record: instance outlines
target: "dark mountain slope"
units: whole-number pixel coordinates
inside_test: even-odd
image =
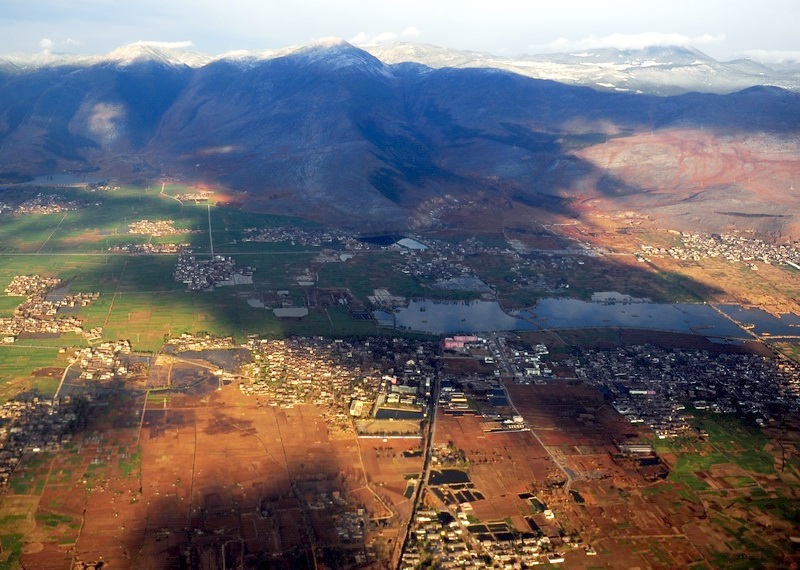
[[[18,168],[39,171],[44,168],[68,166],[76,168],[91,168],[108,157],[109,153],[131,152],[141,148],[150,141],[164,113],[173,103],[178,93],[184,89],[189,75],[189,67],[178,68],[150,62],[142,62],[123,67],[104,64],[86,68],[57,67],[40,69],[33,72],[9,75],[0,86],[0,105],[3,121],[0,127],[0,143],[15,150],[3,156],[5,169]]]
[[[247,193],[246,207],[301,214],[339,224],[375,227],[401,226],[429,210],[431,204],[478,196],[568,211],[572,201],[605,196],[613,199],[650,193],[663,187],[666,166],[653,181],[640,172],[632,178],[614,164],[614,155],[596,151],[611,141],[669,131],[703,131],[705,136],[792,141],[800,130],[800,94],[764,86],[728,95],[697,94],[663,97],[598,91],[539,80],[492,69],[432,69],[416,64],[386,65],[365,52],[342,42],[310,46],[272,58],[219,59],[196,69],[159,59],[140,59],[124,64],[105,62],[86,67],[49,67],[27,72],[13,70],[0,75],[0,172],[34,174],[64,169],[99,169],[120,177],[176,175],[216,183]],[[678,192],[704,183],[694,175],[672,189]],[[645,144],[624,151],[652,153]],[[639,164],[653,157],[640,155]],[[716,173],[715,184],[725,184]]]

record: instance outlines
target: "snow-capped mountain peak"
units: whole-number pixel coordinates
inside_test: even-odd
[[[147,61],[152,61],[169,65],[183,65],[191,67],[201,67],[213,59],[208,55],[191,52],[181,48],[161,46],[145,42],[137,42],[119,48],[99,58],[97,62],[111,62],[122,66]]]
[[[322,64],[333,69],[340,69],[350,67],[355,67],[374,73],[387,76],[391,75],[386,65],[372,54],[357,47],[340,38],[331,37],[318,40],[307,44],[293,46],[275,50],[253,51],[239,50],[225,53],[212,59],[215,61],[225,61],[246,68],[251,67],[259,62],[289,57],[301,65],[315,65]]]
[[[501,70],[533,78],[586,86],[601,90],[669,95],[696,91],[701,92],[728,93],[758,85],[773,85],[800,92],[800,64],[767,65],[751,60],[720,62],[695,49],[681,46],[652,46],[641,50],[589,49],[579,52],[510,57],[410,43],[391,43],[355,46],[340,38],[323,38],[309,44],[259,51],[233,51],[214,57],[187,50],[189,43],[139,42],[121,47],[103,56],[58,54],[47,51],[31,55],[16,54],[0,58],[0,71],[12,74],[41,67],[68,66],[89,66],[103,63],[125,68],[133,63],[156,62],[163,65],[199,68],[213,62],[227,62],[244,70],[270,60],[286,58],[301,66],[322,66],[335,70],[358,69],[377,76],[394,77],[396,71],[391,66],[399,64],[415,64],[429,68],[476,68]]]
[[[670,95],[695,91],[704,92],[727,93],[758,85],[774,85],[793,90],[800,90],[800,66],[789,72],[755,64],[745,65],[741,62],[720,63],[697,49],[680,46],[654,46],[639,50],[593,49],[575,53],[559,53],[508,57],[415,44],[389,43],[365,47],[368,51],[386,63],[393,64],[412,61],[434,68],[494,68],[538,79],[545,79],[573,85],[583,85],[602,90]]]

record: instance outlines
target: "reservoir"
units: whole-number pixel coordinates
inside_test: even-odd
[[[629,328],[693,334],[717,338],[749,339],[750,335],[709,305],[682,303],[671,304],[655,303],[600,303],[569,299],[542,299],[532,308],[505,313],[497,301],[446,302],[427,300],[412,300],[408,306],[395,309],[394,314],[384,311],[374,311],[378,324],[434,334],[449,334],[517,330],[601,328]],[[736,306],[727,305],[719,308],[738,321],[755,325],[754,333],[800,337],[800,316],[788,315],[778,318],[759,310],[746,310]]]

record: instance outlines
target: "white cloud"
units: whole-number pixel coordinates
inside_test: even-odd
[[[141,40],[133,43],[133,45],[146,46],[159,48],[174,49],[181,49],[195,46],[193,42],[189,40],[185,41],[175,41],[171,42],[167,41],[151,41]]]
[[[398,35],[393,32],[383,32],[376,35],[371,38],[372,43],[384,43],[393,41],[397,39]]]
[[[72,46],[82,45],[82,43],[80,40],[76,40],[70,37],[65,40],[65,44]]]
[[[419,29],[413,26],[406,28],[400,33],[388,31],[375,34],[368,34],[364,32],[360,32],[355,36],[348,40],[350,44],[359,45],[372,45],[386,43],[398,40],[400,38],[410,38],[419,36],[421,33]]]
[[[364,32],[359,32],[358,34],[349,40],[349,43],[356,45],[372,45],[394,41],[398,36],[398,34],[391,32],[384,32],[376,34],[368,34]]]
[[[39,43],[40,47],[44,50],[50,50],[54,46],[54,42],[51,40],[47,38],[42,38]]]
[[[771,50],[755,49],[738,53],[740,56],[750,58],[763,63],[800,63],[800,51],[786,50]]]
[[[563,37],[544,45],[530,47],[538,51],[562,52],[568,51],[605,48],[630,49],[641,49],[654,46],[670,46],[697,47],[721,44],[726,38],[725,34],[712,35],[706,34],[692,37],[676,33],[647,32],[636,34],[625,34],[617,33],[606,36],[600,37],[594,35],[575,41]]]
[[[121,134],[123,124],[125,117],[125,110],[120,104],[100,103],[94,106],[88,119],[88,127],[91,133],[95,135],[103,144],[110,144]]]

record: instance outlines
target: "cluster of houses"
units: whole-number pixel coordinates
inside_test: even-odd
[[[99,298],[99,293],[95,292],[93,293],[66,293],[62,295],[51,294],[47,295],[40,293],[34,294],[30,296],[14,310],[14,315],[21,318],[55,318],[60,309],[85,307],[90,305]]]
[[[252,381],[238,384],[244,394],[270,397],[270,405],[287,408],[300,404],[310,403],[319,405],[324,412],[324,417],[329,427],[346,431],[352,431],[350,419],[352,401],[360,401],[369,409],[382,383],[380,371],[366,365],[362,366],[357,362],[348,363],[342,356],[342,351],[350,354],[357,349],[348,342],[305,338],[280,340],[250,340],[248,347],[252,352],[254,361],[242,371]]]
[[[329,246],[334,243],[343,245],[350,249],[366,249],[368,245],[358,241],[354,235],[350,233],[331,229],[308,229],[293,227],[278,226],[262,228],[248,228],[244,230],[243,242],[276,243],[290,243],[294,245],[315,246]]]
[[[35,397],[30,399],[8,401],[0,407],[0,489],[5,487],[25,453],[56,452],[60,450],[62,445],[69,436],[65,434],[70,423],[76,416],[69,406],[60,403]]]
[[[354,342],[317,337],[280,340],[250,339],[245,346],[251,351],[253,361],[241,369],[240,374],[251,381],[238,384],[244,394],[270,397],[270,405],[288,408],[307,403],[319,405],[325,410],[332,427],[350,423],[348,416],[363,417],[371,416],[380,405],[398,407],[408,404],[418,409],[427,402],[416,394],[430,393],[434,370],[428,359],[432,358],[433,346],[427,351],[416,348],[409,352],[414,343],[402,342],[402,350],[394,350],[393,342],[380,338]],[[234,339],[184,334],[167,341],[167,352],[199,351],[213,349],[229,349],[235,347]],[[417,362],[409,356],[426,356]]]
[[[159,237],[183,233],[188,233],[188,230],[180,230],[175,227],[173,220],[163,220],[153,221],[146,219],[130,223],[128,227],[128,233],[134,234],[147,235],[154,237]]]
[[[525,290],[552,292],[560,292],[568,287],[566,276],[580,265],[586,263],[580,258],[588,254],[583,251],[579,254],[560,254],[544,252],[539,252],[516,258],[510,268],[514,275],[511,280],[515,287]]]
[[[86,184],[90,192],[98,191],[107,191],[111,192],[118,191],[122,188],[119,186],[115,186],[110,184],[108,180],[104,182]]]
[[[140,244],[121,244],[109,247],[108,251],[112,253],[133,254],[131,255],[146,254],[174,254],[188,247],[190,244],[183,243],[179,244],[167,243],[144,243]]]
[[[352,431],[352,418],[374,417],[381,410],[416,411],[422,416],[435,374],[433,362],[435,347],[427,343],[416,343],[399,339],[374,338],[356,341],[316,337],[279,340],[251,339],[247,345],[253,355],[253,362],[243,368],[242,373],[251,380],[239,384],[240,390],[249,395],[270,397],[270,405],[288,408],[298,404],[311,403],[321,407],[330,428]]]
[[[211,197],[213,193],[209,190],[203,189],[199,189],[195,192],[190,192],[178,194],[173,197],[182,203],[191,202],[197,204],[203,202],[207,202]]]
[[[39,275],[22,275],[15,276],[6,288],[5,293],[10,296],[27,296],[39,293],[43,293],[58,286],[61,282],[60,278],[46,277]]]
[[[81,333],[83,322],[74,316],[60,313],[61,309],[65,309],[88,306],[99,297],[99,293],[71,293],[56,294],[53,290],[61,283],[60,279],[44,277],[37,275],[15,276],[5,291],[8,295],[17,296],[25,295],[26,299],[16,307],[12,317],[0,318],[0,334],[4,343],[13,343],[21,333],[49,333],[58,334],[70,332]]]
[[[504,258],[503,265],[510,268],[511,274],[508,278],[517,288],[555,292],[564,288],[566,284],[562,274],[585,262],[580,258],[596,254],[592,249],[581,249],[565,251],[550,251],[528,252],[524,255],[510,247],[501,247],[484,244],[474,237],[459,243],[452,243],[441,240],[426,239],[427,250],[401,250],[403,257],[393,268],[398,271],[432,283],[433,288],[466,290],[481,293],[486,299],[494,296],[495,290],[478,277],[479,270],[471,259],[477,256],[492,256]]]
[[[564,555],[556,549],[579,547],[579,543],[567,544],[559,537],[550,538],[538,530],[521,532],[509,527],[507,521],[495,521],[484,523],[471,522],[469,511],[459,507],[455,509],[439,510],[435,508],[420,509],[416,512],[413,524],[413,530],[402,556],[400,568],[407,570],[423,567],[462,569],[497,568],[524,568],[547,563],[556,564],[564,562]],[[585,547],[587,555],[594,551]]]
[[[195,335],[184,333],[177,337],[170,338],[167,342],[167,348],[165,352],[174,352],[199,351],[213,349],[230,349],[236,346],[232,337],[217,337],[209,335]]]
[[[509,367],[509,371],[513,376],[515,382],[523,384],[540,383],[544,383],[548,377],[552,377],[553,371],[547,362],[542,359],[550,354],[547,346],[541,343],[528,347],[522,347],[506,346],[504,338],[500,338],[500,345],[504,353],[504,357]]]
[[[208,259],[199,259],[193,255],[191,249],[185,249],[179,254],[173,275],[175,281],[186,284],[189,291],[213,290],[215,287],[246,284],[252,284],[252,277],[255,269],[249,266],[242,268],[237,267],[236,261],[232,257],[215,255]]]
[[[119,341],[105,342],[96,346],[85,348],[75,353],[74,362],[80,366],[81,372],[80,379],[85,380],[93,380],[106,381],[126,376],[128,372],[126,365],[120,359],[120,355],[131,353],[130,341],[124,340]]]
[[[439,288],[452,289],[452,284],[463,281],[472,288],[479,287],[484,292],[491,292],[490,288],[477,277],[474,270],[466,262],[465,255],[454,251],[454,246],[447,245],[442,247],[437,243],[425,250],[415,249],[401,249],[402,258],[393,266],[394,270],[408,275],[412,275],[421,280],[434,282]]]
[[[0,336],[2,336],[2,342],[8,344],[15,342],[16,338],[22,333],[39,334],[48,334],[81,333],[83,324],[81,320],[75,317],[70,316],[56,319],[48,319],[36,317],[15,317],[0,318]]]
[[[691,429],[681,414],[686,405],[721,413],[734,413],[752,417],[761,424],[780,417],[786,412],[800,410],[800,367],[788,360],[779,360],[751,354],[713,354],[704,350],[673,349],[669,350],[648,345],[626,347],[608,351],[584,350],[564,363],[574,367],[577,377],[589,384],[598,386],[611,395],[615,408],[631,422],[647,424],[661,438],[678,436]]]
[[[32,215],[49,214],[76,210],[86,204],[76,201],[70,201],[59,195],[45,194],[38,194],[37,196],[21,203],[14,208],[7,208],[13,213],[25,215]]]
[[[355,511],[347,511],[333,515],[335,529],[339,540],[344,543],[363,543],[364,539],[365,517],[365,510],[362,508]]]
[[[406,238],[390,244],[378,246],[360,240],[354,235],[342,231],[306,229],[287,227],[251,228],[246,230],[242,241],[278,243],[282,242],[300,245],[323,247],[335,244],[351,251],[371,249],[378,247],[398,250],[402,255],[392,268],[396,271],[413,276],[440,289],[473,291],[491,299],[496,295],[494,289],[478,277],[477,269],[470,258],[487,255],[504,256],[512,266],[514,284],[519,287],[538,290],[556,291],[566,286],[566,281],[557,274],[584,262],[578,258],[595,254],[592,249],[580,249],[563,252],[542,252],[523,256],[512,248],[486,244],[475,238],[470,238],[458,244],[426,237],[424,244],[414,239]],[[341,261],[346,260],[334,250],[326,257],[325,261]]]
[[[329,511],[338,540],[340,544],[355,545],[363,545],[365,536],[366,518],[366,510],[362,507],[356,506],[352,500],[345,494],[337,490],[331,491],[319,491],[302,495],[309,511]],[[354,549],[353,554],[358,553],[361,562],[366,561],[366,552]],[[262,511],[262,516],[272,516],[268,511]]]
[[[730,262],[739,262],[747,264],[756,269],[756,262],[778,265],[786,264],[800,271],[800,242],[789,244],[769,243],[759,239],[734,235],[716,234],[707,235],[684,232],[680,234],[682,245],[671,247],[657,247],[649,245],[642,245],[638,256],[641,261],[650,256],[669,256],[676,259],[697,261],[710,258],[717,258],[724,259]]]

